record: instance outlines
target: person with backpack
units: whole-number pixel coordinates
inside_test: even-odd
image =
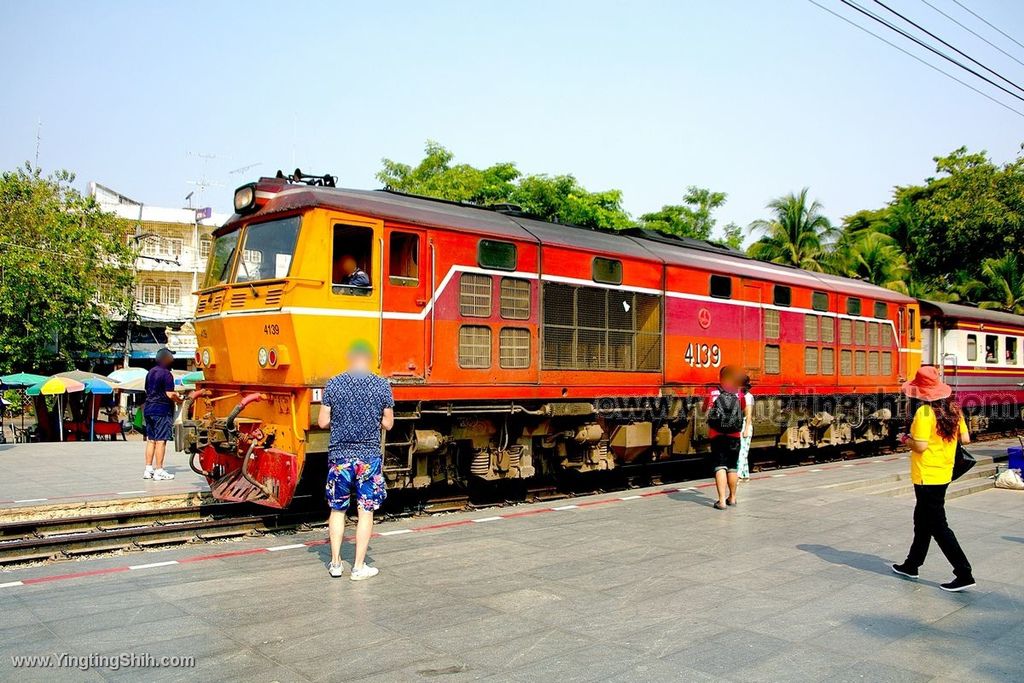
[[[737,503],[736,496],[738,480],[738,463],[741,435],[745,419],[745,398],[740,388],[742,371],[735,366],[725,366],[720,370],[719,386],[711,390],[706,403],[708,431],[714,475],[718,498],[714,505],[715,509],[722,510]]]

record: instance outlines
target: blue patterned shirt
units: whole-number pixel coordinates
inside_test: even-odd
[[[395,406],[390,384],[383,378],[368,372],[344,372],[329,380],[323,392],[322,405],[330,407],[330,437],[328,451],[329,461],[334,463],[347,458],[363,458],[380,457],[381,421],[385,409]]]

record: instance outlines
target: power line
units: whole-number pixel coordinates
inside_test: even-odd
[[[995,71],[949,43],[915,22],[904,15],[891,8],[880,0],[874,0],[875,3],[942,44],[991,74],[1008,84],[1024,92],[1024,88]]]
[[[991,23],[957,0],[953,0],[953,2],[988,26],[1002,35],[1023,49],[1024,45]]]
[[[1024,118],[1024,112],[1020,111],[962,80],[900,46],[888,40],[880,35],[825,6],[813,0],[807,0],[812,4],[856,28],[866,33],[928,67],[991,101],[1001,107]]]
[[[984,42],[1018,64],[1024,67],[1024,61],[1022,61],[989,40],[980,34],[937,7],[927,0],[920,0],[926,5],[972,35]]]
[[[950,62],[980,79],[1019,100],[1024,102],[1024,97],[1006,88],[951,57],[945,53],[914,36],[898,26],[849,0],[840,0],[842,3],[905,37],[920,46],[930,51],[940,57]]]

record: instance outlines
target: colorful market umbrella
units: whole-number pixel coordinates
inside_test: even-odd
[[[32,386],[27,389],[26,393],[31,396],[44,395],[57,395],[57,413],[59,432],[59,439],[63,442],[63,411],[61,403],[60,396],[66,393],[73,393],[80,392],[85,390],[85,385],[81,382],[70,378],[57,375],[49,378],[42,382]]]
[[[88,378],[83,381],[86,393],[101,395],[107,395],[111,394],[118,388],[118,384],[106,378]]]
[[[120,383],[117,387],[118,390],[130,392],[144,392],[146,376],[144,375],[141,377]],[[192,373],[181,370],[172,370],[172,375],[174,379],[175,388],[181,390],[184,377]],[[195,387],[184,387],[184,389],[190,389]]]
[[[178,389],[194,389],[197,382],[205,379],[204,371],[198,370],[200,371],[187,372],[181,379],[181,383]]]
[[[112,372],[106,377],[118,383],[124,383],[142,378],[144,379],[147,373],[147,369],[135,367],[125,367]]]
[[[108,378],[103,375],[85,371],[74,370],[58,373],[53,376],[71,379],[81,382],[83,382],[88,379],[107,380]]]
[[[45,381],[48,377],[29,373],[21,372],[3,376],[0,376],[0,386],[12,388],[27,388],[31,386]]]
[[[6,388],[21,389],[24,398],[26,388],[47,380],[45,376],[29,373],[21,372],[4,376],[0,376],[0,387]],[[22,414],[22,428],[24,431],[25,425],[25,409],[22,405],[21,416]]]

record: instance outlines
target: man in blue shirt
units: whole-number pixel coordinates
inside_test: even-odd
[[[335,284],[339,284],[344,286],[368,288],[372,285],[366,272],[359,268],[356,259],[350,255],[345,255],[335,264]]]
[[[358,510],[355,555],[350,580],[371,579],[379,570],[364,563],[372,530],[374,511],[380,507],[386,497],[385,479],[382,473],[382,429],[389,430],[394,424],[394,398],[388,381],[372,372],[373,349],[366,341],[353,342],[348,354],[348,370],[330,379],[325,387],[318,419],[319,428],[330,428],[326,496],[330,507],[329,530],[331,549],[330,575],[336,578],[343,575],[343,566],[340,554],[346,514],[352,493],[356,495]]]
[[[168,480],[175,478],[173,474],[166,472],[163,467],[167,442],[171,437],[174,404],[181,401],[181,396],[174,390],[174,380],[170,369],[174,358],[172,352],[162,347],[156,354],[156,364],[147,374],[145,383],[146,397],[143,410],[146,432],[145,468],[143,479]]]

